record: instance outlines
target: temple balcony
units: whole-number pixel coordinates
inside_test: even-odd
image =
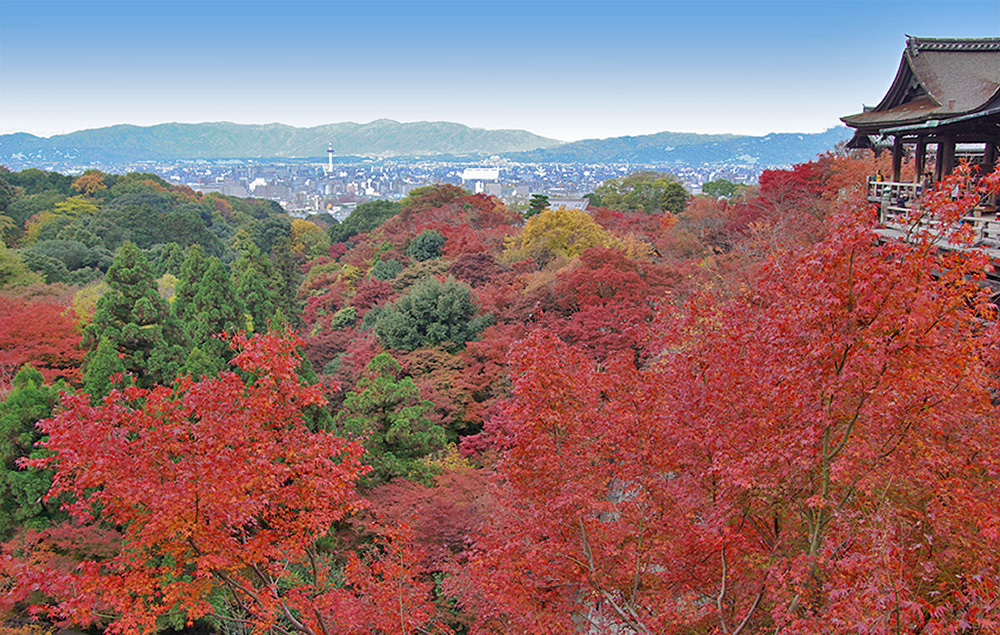
[[[929,213],[921,214],[921,208],[924,185],[919,183],[894,181],[881,181],[871,176],[868,181],[868,200],[879,206],[879,228],[877,232],[884,237],[897,240],[911,240],[914,236],[926,234],[937,235],[942,231],[942,223]],[[983,200],[962,217],[961,224],[971,227],[974,237],[971,245],[954,244],[943,238],[936,241],[940,248],[954,250],[979,249],[995,260],[1000,260],[1000,220],[994,195]],[[963,193],[956,191],[955,197]],[[971,182],[970,186],[974,187],[976,182]]]

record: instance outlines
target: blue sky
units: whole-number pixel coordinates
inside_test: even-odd
[[[0,133],[23,131],[44,136],[120,123],[147,125],[168,122],[284,123],[299,126],[389,118],[401,121],[454,121],[482,128],[520,128],[562,140],[681,131],[764,135],[770,132],[817,132],[838,124],[838,117],[879,102],[896,71],[907,34],[932,37],[1000,37],[1000,0],[606,0],[463,0],[325,0],[0,0]]]

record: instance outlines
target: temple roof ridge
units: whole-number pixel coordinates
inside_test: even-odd
[[[918,54],[923,51],[951,51],[974,52],[995,52],[1000,51],[1000,37],[976,38],[940,38],[920,37],[907,35],[907,48],[914,54]]]

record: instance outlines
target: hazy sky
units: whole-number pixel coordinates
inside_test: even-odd
[[[817,132],[838,124],[838,118],[879,102],[896,72],[907,34],[931,37],[1000,37],[1000,0],[493,0],[355,0],[347,2],[332,0],[0,0],[0,133],[23,131],[44,136],[119,123],[146,125],[168,122],[284,123],[299,126],[387,118],[403,121],[453,121],[484,128],[519,128],[563,140],[653,133],[663,130],[764,135],[770,132]]]

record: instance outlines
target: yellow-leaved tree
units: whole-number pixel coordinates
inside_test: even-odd
[[[546,210],[529,218],[520,232],[506,239],[502,258],[504,262],[509,263],[530,259],[542,266],[557,257],[573,258],[591,247],[621,248],[621,240],[607,232],[585,211],[562,207],[554,210]]]

